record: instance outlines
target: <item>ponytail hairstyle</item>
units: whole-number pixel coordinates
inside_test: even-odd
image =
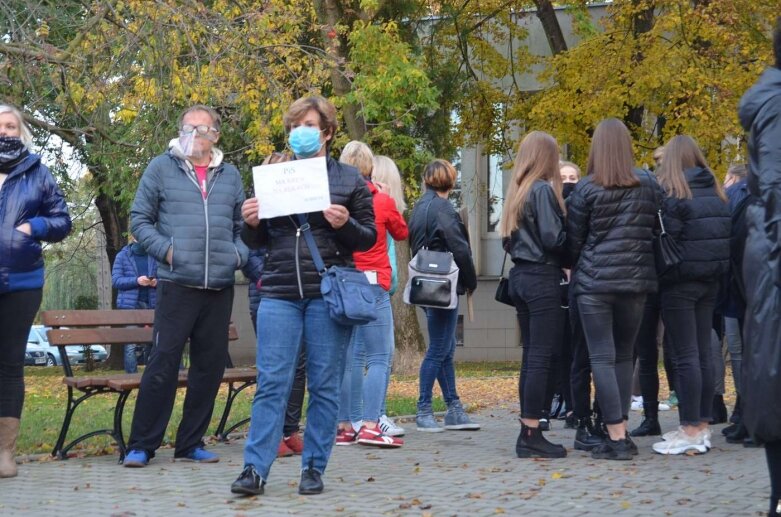
[[[556,141],[550,134],[540,131],[532,131],[524,137],[519,146],[514,162],[512,177],[507,193],[500,226],[500,233],[502,237],[509,237],[512,232],[519,228],[522,223],[523,207],[535,181],[542,180],[551,184],[560,207],[564,212],[565,206],[562,194],[562,185],[559,168],[559,149]]]

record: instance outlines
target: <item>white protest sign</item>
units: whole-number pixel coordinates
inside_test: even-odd
[[[315,158],[305,159],[253,167],[253,175],[255,194],[259,202],[259,219],[265,219],[299,213],[307,213],[325,210],[331,205],[326,162],[325,156]]]

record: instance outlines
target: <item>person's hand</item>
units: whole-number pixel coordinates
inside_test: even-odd
[[[150,278],[150,282],[149,286],[152,287],[156,287],[158,283],[158,282],[157,278],[152,278],[151,280]]]
[[[31,236],[32,231],[30,223],[26,222],[18,226],[16,229],[17,230],[29,236]]]
[[[258,198],[254,197],[245,200],[242,206],[241,213],[244,222],[249,226],[254,228],[258,226],[260,222],[258,215],[259,213],[259,203]]]
[[[331,204],[327,209],[322,212],[325,218],[334,229],[338,229],[345,225],[349,219],[349,211],[344,206],[340,205]]]
[[[137,278],[137,282],[139,286],[146,287],[151,286],[152,280],[146,276],[142,275]]]
[[[174,265],[172,264],[173,256],[173,247],[169,247],[169,248],[166,254],[166,262],[170,265]]]

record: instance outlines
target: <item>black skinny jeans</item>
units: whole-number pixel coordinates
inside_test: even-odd
[[[546,399],[546,394],[550,372],[552,356],[561,346],[564,329],[564,319],[559,292],[560,268],[555,266],[525,262],[519,262],[512,268],[509,275],[511,296],[515,304],[524,348],[519,383],[519,395],[522,418],[539,419],[543,417],[550,401]]]
[[[177,432],[174,456],[182,457],[203,444],[202,440],[211,418],[215,399],[223,376],[228,354],[228,331],[233,299],[233,287],[217,290],[208,290],[185,287],[171,282],[159,282],[153,332],[154,342],[149,364],[143,374],[133,418],[128,448],[145,450],[152,457],[161,443],[171,415],[176,395],[179,367],[186,340],[190,339],[190,365],[182,418]]]
[[[596,391],[604,422],[609,425],[622,423],[628,416],[631,400],[633,369],[632,361],[634,345],[640,325],[646,294],[616,294],[582,294],[578,296],[578,307],[589,352]]]
[[[704,282],[692,281],[662,286],[661,295],[662,316],[673,357],[677,376],[676,385],[679,404],[679,418],[682,425],[696,426],[711,419],[715,386],[714,373],[712,364],[711,335],[713,313],[718,289],[718,281]]]
[[[661,314],[660,297],[656,292],[647,296],[643,311],[643,315],[635,350],[638,362],[640,388],[646,413],[654,415],[658,413],[659,380],[658,363],[659,358],[658,343],[658,333],[659,319]],[[670,390],[674,390],[674,383],[675,373],[672,360],[672,353],[669,347],[669,341],[665,336],[663,340],[664,354],[664,364]]]
[[[286,408],[283,430],[283,436],[287,437],[297,433],[300,429],[300,424],[306,388],[306,352],[305,345],[302,344],[301,350],[295,372],[294,380],[291,389]],[[253,328],[257,337],[257,311],[250,311]]]
[[[24,362],[27,340],[32,323],[41,303],[42,295],[42,289],[34,289],[0,294],[0,349],[0,417],[21,418],[24,399]]]
[[[572,357],[570,377],[572,409],[577,418],[586,418],[591,416],[591,366],[588,348],[582,326],[576,298],[571,289],[569,308],[569,320],[571,332],[570,340],[572,351]]]

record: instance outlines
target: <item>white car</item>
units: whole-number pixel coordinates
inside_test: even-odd
[[[30,351],[36,347],[45,352],[45,365],[50,366],[61,365],[62,361],[58,347],[50,345],[46,333],[49,328],[39,325],[33,325],[29,333],[27,350]],[[86,362],[84,351],[84,346],[80,345],[66,346],[66,351],[69,361],[73,365]],[[95,362],[103,362],[107,357],[107,350],[102,346],[96,345],[92,345],[90,349]]]

